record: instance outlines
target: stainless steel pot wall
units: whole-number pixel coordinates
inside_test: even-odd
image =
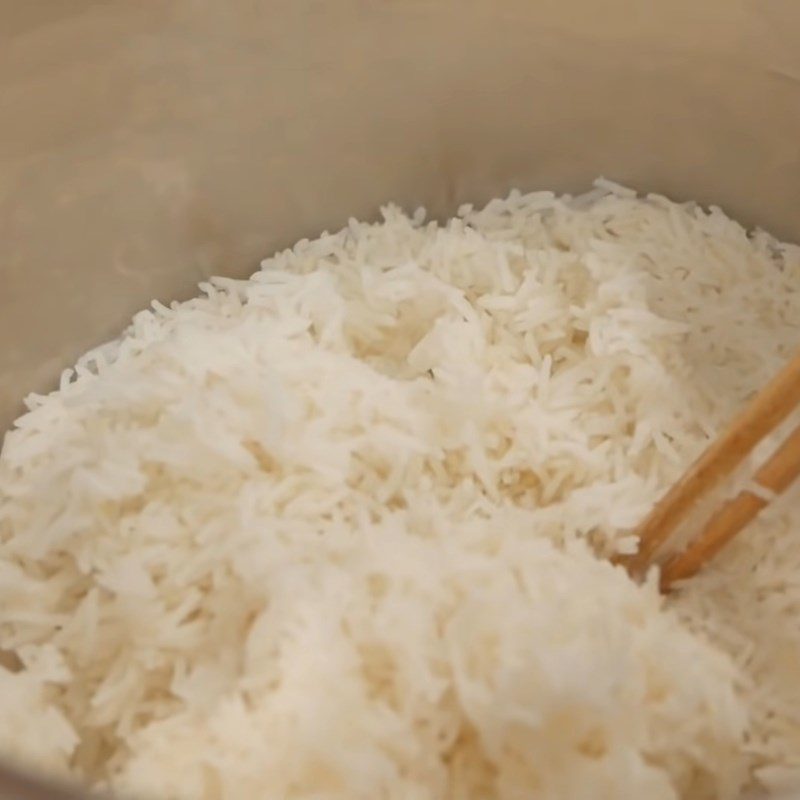
[[[785,237],[800,238],[800,12],[795,0],[372,0],[115,0],[0,0],[0,426],[11,420],[24,393],[49,387],[61,368],[79,352],[116,334],[134,311],[156,298],[188,297],[197,281],[210,273],[245,274],[272,250],[356,216],[371,217],[387,199],[445,215],[465,200],[481,202],[512,187],[581,190],[599,173],[646,189],[718,203],[748,224],[760,224]]]

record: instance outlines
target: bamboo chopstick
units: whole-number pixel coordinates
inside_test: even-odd
[[[693,576],[729,541],[747,525],[768,503],[766,498],[745,489],[733,499],[724,504],[709,520],[699,537],[682,552],[666,563],[661,574],[661,589],[667,591],[673,582]],[[773,492],[777,495],[786,490],[800,474],[800,424],[793,431],[785,441],[755,474],[753,480],[762,487]]]
[[[616,559],[633,574],[640,574],[649,567],[656,552],[690,511],[700,497],[712,489],[735,470],[760,440],[773,431],[800,403],[800,350],[790,361],[755,397],[736,417],[725,433],[715,440],[698,459],[655,506],[638,530],[639,549],[636,554]],[[734,534],[726,532],[738,526],[737,531],[761,509],[761,505],[747,518],[753,500],[743,500],[731,512],[726,505],[726,514],[734,516],[726,521],[708,523],[713,529],[710,536],[717,537],[721,542],[718,547],[709,546],[708,554],[712,554]],[[693,559],[700,559],[697,564],[679,561],[672,568],[673,581],[676,569],[700,568],[706,550],[693,550]],[[788,450],[780,449],[781,459],[800,460],[800,449],[794,449],[790,446]],[[780,466],[769,468],[791,471],[785,461],[781,461]],[[766,483],[757,476],[756,480],[769,489],[774,488]],[[772,480],[773,473],[767,470],[766,480]],[[756,498],[748,493],[748,498]]]

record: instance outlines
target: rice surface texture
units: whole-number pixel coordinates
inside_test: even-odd
[[[587,195],[513,194],[477,210],[467,205],[445,224],[389,206],[378,223],[356,222],[269,258],[250,280],[211,279],[196,300],[142,310],[120,338],[85,355],[50,394],[28,397],[28,410],[5,437],[0,470],[0,753],[25,767],[134,797],[164,800],[655,800],[738,798],[751,791],[800,792],[800,491],[779,498],[703,572],[664,599],[654,573],[638,585],[607,557],[636,550],[635,525],[752,394],[782,366],[800,343],[800,249],[734,223],[721,210],[646,196],[601,179]]]

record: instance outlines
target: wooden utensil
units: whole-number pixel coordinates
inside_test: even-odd
[[[685,519],[700,498],[733,473],[758,443],[778,427],[800,403],[800,350],[786,366],[748,403],[723,434],[719,436],[655,506],[639,528],[639,549],[636,554],[616,559],[635,575],[642,575],[654,562],[654,558],[681,521]],[[673,583],[696,574],[720,549],[738,533],[768,504],[767,495],[782,493],[800,473],[800,425],[798,425],[772,455],[756,472],[753,479],[765,492],[742,491],[715,511],[698,536],[686,549],[663,564],[661,576],[661,589],[668,590]]]

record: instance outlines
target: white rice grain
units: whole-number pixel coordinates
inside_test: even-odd
[[[163,798],[453,798],[733,798],[758,783],[784,791],[800,773],[800,532],[797,491],[790,492],[665,607],[653,579],[641,587],[594,554],[632,551],[631,528],[752,392],[780,367],[800,339],[800,249],[742,229],[718,210],[647,197],[603,179],[582,198],[515,193],[440,226],[387,206],[380,224],[357,223],[272,256],[250,280],[212,279],[197,299],[140,312],[120,339],[84,356],[50,396],[29,398],[29,411],[6,436],[0,464],[0,643],[12,662],[0,668],[0,752],[39,769],[72,774],[100,787]]]

